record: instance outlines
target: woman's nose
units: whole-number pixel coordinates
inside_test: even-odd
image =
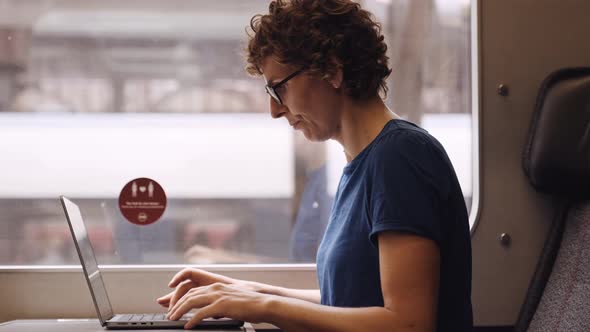
[[[282,105],[279,105],[272,97],[268,99],[270,100],[270,104],[269,105],[271,116],[276,119],[281,117],[285,114],[287,110],[286,106]]]

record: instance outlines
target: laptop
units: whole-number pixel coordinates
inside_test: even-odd
[[[131,314],[114,314],[96,260],[92,246],[89,240],[87,231],[78,206],[64,196],[60,196],[60,198],[80,260],[87,283],[97,312],[98,318],[102,326],[107,329],[161,329],[165,328],[184,329],[184,325],[189,321],[192,316],[190,312],[184,315],[179,320],[168,320],[165,313]],[[245,322],[223,317],[225,318],[212,318],[204,319],[201,323],[194,327],[194,329],[234,328],[239,329]]]

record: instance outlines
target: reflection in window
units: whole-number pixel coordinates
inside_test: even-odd
[[[243,70],[244,29],[252,15],[266,10],[267,0],[181,1],[170,0],[122,2],[88,1],[81,2],[0,0],[0,7],[19,15],[0,17],[0,154],[10,156],[0,177],[0,264],[79,264],[57,196],[67,194],[81,207],[100,264],[256,263],[314,262],[316,250],[326,225],[339,176],[345,162],[342,150],[336,142],[310,143],[283,122],[268,117],[268,99],[261,80],[248,77]],[[471,209],[471,137],[469,25],[469,0],[366,0],[360,2],[381,21],[393,70],[386,103],[397,113],[427,129],[443,143],[455,167],[468,205]],[[143,228],[126,222],[117,209],[117,195],[128,179],[150,176],[163,184],[170,201],[161,221]]]

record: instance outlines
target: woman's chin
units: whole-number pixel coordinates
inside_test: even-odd
[[[315,142],[314,136],[307,130],[303,128],[300,129],[305,138],[309,141]]]
[[[300,129],[304,136],[308,141],[315,142],[323,142],[328,140],[330,138],[324,138],[315,134],[309,130],[305,128],[302,128]]]

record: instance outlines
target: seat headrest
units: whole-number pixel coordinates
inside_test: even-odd
[[[572,197],[590,197],[590,67],[583,68],[567,68],[559,70],[549,75],[543,82],[539,91],[529,132],[528,141],[523,154],[523,164],[524,170],[534,188],[543,192]]]

